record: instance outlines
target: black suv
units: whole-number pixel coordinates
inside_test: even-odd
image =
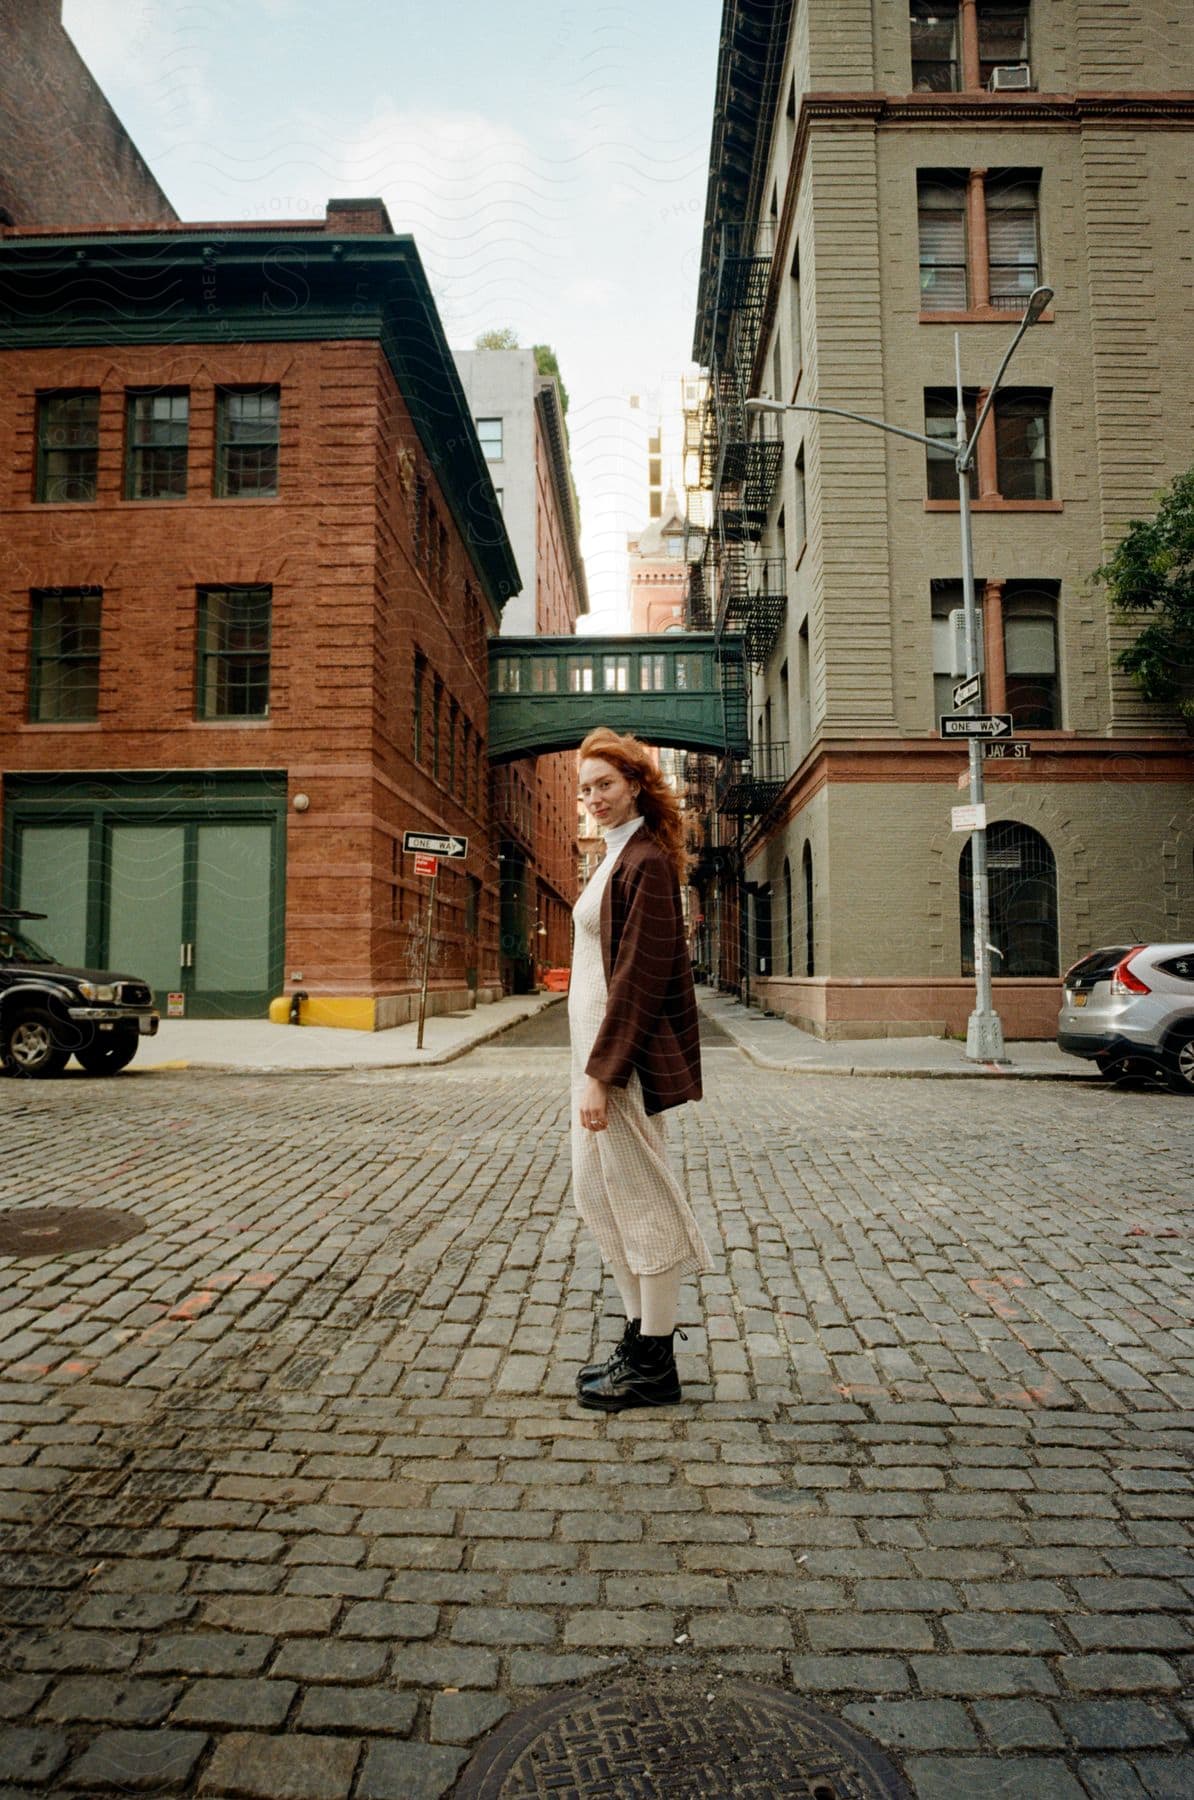
[[[109,1075],[124,1069],[133,1058],[140,1037],[156,1034],[160,1016],[153,1008],[153,994],[147,983],[129,975],[64,967],[19,927],[24,920],[44,918],[46,914],[0,909],[0,1065],[5,1073],[27,1078],[49,1078],[61,1074],[71,1054],[89,1075]]]

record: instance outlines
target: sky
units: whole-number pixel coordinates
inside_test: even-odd
[[[586,630],[625,629],[625,536],[642,527],[625,398],[689,367],[711,122],[721,0],[563,0],[438,0],[157,0],[64,0],[63,23],[182,219],[320,217],[328,196],[381,195],[397,231],[414,233],[453,348],[470,348],[481,330],[511,326],[522,344],[553,344],[570,398],[569,423],[592,611]]]

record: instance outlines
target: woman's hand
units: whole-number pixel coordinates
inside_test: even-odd
[[[607,1130],[607,1107],[608,1085],[588,1076],[581,1092],[579,1111],[580,1121],[583,1129],[594,1131]]]

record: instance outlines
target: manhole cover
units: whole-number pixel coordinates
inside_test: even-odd
[[[567,1692],[540,1701],[512,1717],[479,1747],[456,1788],[457,1800],[655,1800],[909,1800],[910,1791],[896,1770],[870,1740],[829,1715],[779,1690],[747,1683],[716,1682],[712,1692],[699,1679],[683,1684],[622,1685]]]
[[[23,1257],[60,1255],[64,1253],[105,1248],[122,1242],[146,1229],[138,1215],[117,1210],[79,1207],[16,1208],[0,1212],[0,1254]]]

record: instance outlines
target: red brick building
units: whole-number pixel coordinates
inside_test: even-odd
[[[195,1014],[263,1014],[272,999],[300,990],[312,997],[306,1017],[373,1027],[408,1018],[417,987],[426,887],[401,851],[404,830],[448,832],[468,838],[467,859],[441,864],[431,983],[433,1009],[498,991],[498,869],[488,837],[487,640],[519,578],[490,479],[413,241],[393,234],[381,202],[329,202],[326,220],[274,225],[192,225],[157,231],[0,232],[0,305],[8,319],[0,365],[0,769],[3,773],[3,899],[50,914],[42,933],[66,960],[132,967]]]
[[[165,224],[178,217],[60,23],[61,0],[0,0],[0,208],[7,223],[70,226],[81,220]]]

